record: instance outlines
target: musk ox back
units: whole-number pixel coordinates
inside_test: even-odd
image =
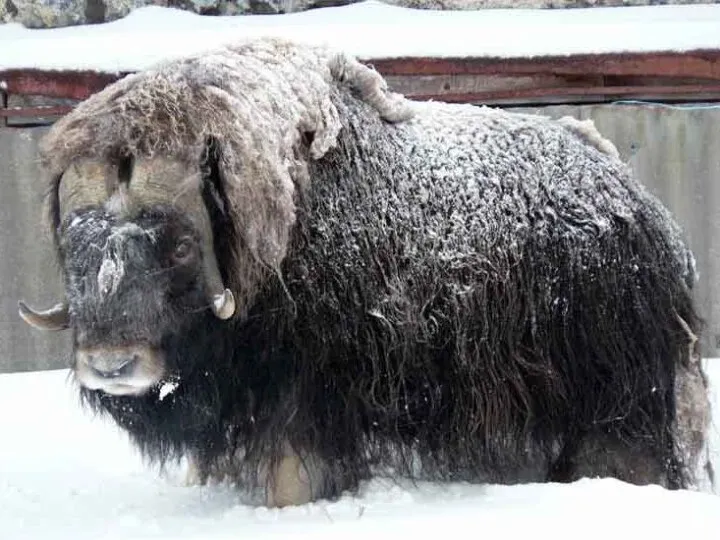
[[[345,55],[276,40],[259,40],[175,62],[124,79],[93,96],[56,124],[44,140],[42,156],[52,179],[47,212],[65,279],[66,299],[50,310],[37,313],[21,303],[21,316],[40,329],[73,329],[75,349],[72,366],[87,404],[114,417],[147,455],[161,462],[187,456],[195,481],[230,477],[265,503],[278,506],[335,496],[375,473],[479,482],[571,481],[584,476],[611,476],[635,483],[657,483],[672,488],[692,487],[708,476],[704,446],[709,409],[696,343],[700,325],[692,301],[694,261],[669,213],[633,177],[612,146],[589,125],[469,106],[411,102],[388,91],[380,75]]]

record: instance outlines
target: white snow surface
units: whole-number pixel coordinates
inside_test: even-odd
[[[108,421],[90,415],[79,406],[77,392],[66,370],[0,375],[0,536],[3,540],[28,539],[199,539],[334,538],[414,538],[551,538],[555,540],[584,538],[643,538],[664,539],[720,537],[720,495],[687,491],[668,491],[656,486],[637,487],[611,479],[586,479],[570,484],[533,484],[513,486],[394,482],[379,478],[364,484],[357,496],[346,495],[336,502],[325,501],[281,510],[243,506],[231,485],[184,486],[182,465],[164,473],[145,465],[121,431]],[[716,415],[720,417],[720,359],[708,362],[712,385],[711,396]],[[720,423],[714,420],[715,469],[720,471]]]
[[[347,6],[326,8],[281,15],[227,16],[202,16],[175,9],[150,6],[137,9],[125,18],[105,24],[52,29],[27,29],[16,23],[0,25],[0,69],[31,68],[50,70],[92,70],[100,72],[134,71],[146,68],[160,61],[177,58],[248,38],[271,35],[316,44],[328,45],[365,59],[408,57],[524,57],[602,53],[676,51],[720,48],[720,5],[680,5],[547,10],[509,9],[466,11],[417,10],[368,1]]]

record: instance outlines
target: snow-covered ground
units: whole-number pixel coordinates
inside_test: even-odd
[[[145,466],[122,434],[114,426],[83,411],[77,401],[77,394],[64,371],[0,375],[0,539],[184,539],[343,538],[482,538],[574,538],[654,538],[720,538],[720,496],[686,491],[672,492],[656,487],[636,487],[610,479],[583,480],[570,485],[538,484],[515,486],[473,486],[465,484],[421,484],[417,486],[380,479],[366,483],[357,497],[346,496],[336,503],[322,502],[301,507],[275,510],[242,506],[230,486],[184,487],[181,469],[162,474]],[[714,409],[720,412],[720,360],[709,361]],[[715,450],[720,449],[720,421],[713,428]],[[716,470],[720,470],[720,458],[715,454]]]
[[[105,24],[43,30],[27,29],[16,23],[0,25],[0,70],[18,68],[61,69],[85,69],[106,72],[131,71],[145,68],[161,60],[180,57],[246,38],[269,35],[284,37],[316,44],[326,44],[366,59],[398,57],[525,57],[597,53],[676,51],[720,48],[720,5],[680,5],[554,10],[510,9],[467,11],[415,10],[369,1],[347,6],[312,10],[299,13],[234,17],[209,17],[173,9],[151,6],[138,9],[125,18]]]

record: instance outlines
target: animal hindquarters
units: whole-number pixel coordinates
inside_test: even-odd
[[[613,477],[636,485],[657,484],[670,488],[690,488],[704,491],[712,490],[714,483],[714,471],[710,460],[706,435],[710,421],[710,405],[707,395],[707,383],[697,356],[691,355],[677,366],[675,382],[675,417],[672,448],[665,452],[655,444],[625,438],[604,429],[582,435],[568,442],[549,475],[551,481],[569,482],[585,477]]]

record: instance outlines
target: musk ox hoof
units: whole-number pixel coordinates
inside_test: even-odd
[[[265,504],[269,507],[282,507],[305,504],[315,499],[308,467],[298,455],[294,453],[281,459],[275,468],[274,473],[268,483],[266,491]]]
[[[197,462],[194,458],[188,458],[188,464],[184,480],[184,485],[187,487],[201,486],[206,484],[207,480],[207,476],[203,474]]]

